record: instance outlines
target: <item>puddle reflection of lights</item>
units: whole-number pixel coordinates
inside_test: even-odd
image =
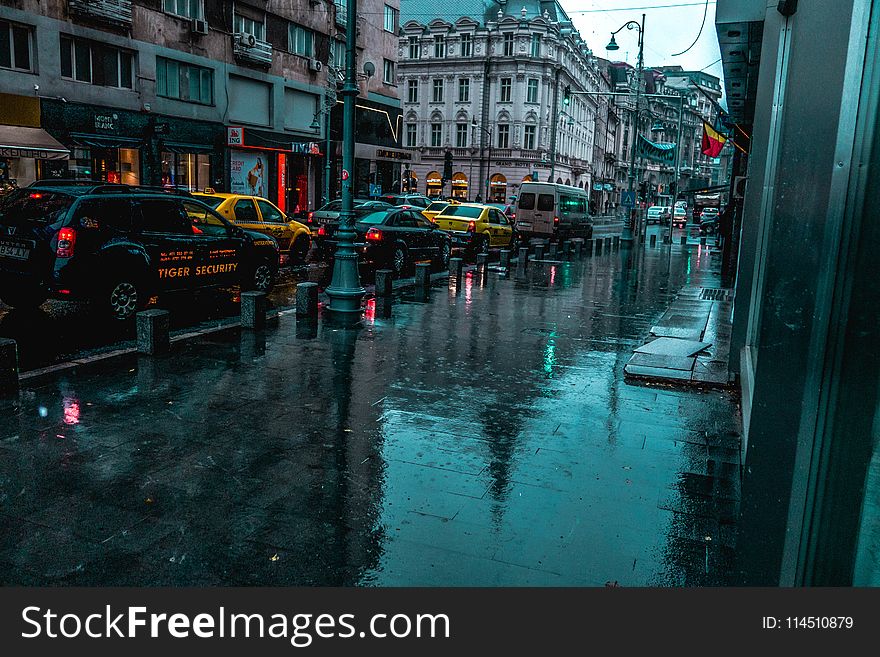
[[[465,279],[465,295],[466,305],[470,305],[472,301],[473,276],[473,272],[467,272]]]
[[[364,317],[369,323],[374,324],[375,322],[376,300],[375,297],[374,297],[367,300],[365,308]]]
[[[80,419],[80,408],[78,400],[70,398],[64,398],[63,403],[63,420],[66,425],[75,425],[79,423]]]
[[[44,418],[48,416],[48,408],[44,407],[45,406],[40,406],[38,409],[38,413],[41,418]]]
[[[555,283],[557,268],[556,266],[551,266],[550,271],[550,284],[552,287]]]
[[[553,368],[556,363],[556,359],[555,332],[551,333],[544,351],[544,355],[543,368],[549,379],[552,378],[553,372]]]

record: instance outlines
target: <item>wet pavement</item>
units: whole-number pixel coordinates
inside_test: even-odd
[[[696,244],[638,250],[635,263],[623,251],[555,265],[534,263],[525,271],[466,276],[460,285],[436,285],[427,304],[404,295],[387,304],[370,300],[363,326],[351,329],[279,316],[262,335],[231,329],[175,345],[172,356],[155,359],[127,355],[28,381],[18,398],[0,404],[0,583],[34,585],[713,585],[729,582],[739,490],[739,415],[733,392],[685,390],[625,383],[622,368],[681,288],[715,276],[718,257]]]

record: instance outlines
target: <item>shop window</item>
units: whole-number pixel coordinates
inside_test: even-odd
[[[33,45],[32,28],[0,20],[0,68],[32,71],[32,51]]]
[[[212,69],[188,64],[160,57],[157,57],[157,95],[180,100],[211,105],[213,104],[213,90],[214,82]]]
[[[162,185],[194,191],[203,189],[212,186],[211,177],[211,158],[210,154],[180,153],[162,152]]]
[[[163,8],[165,12],[192,19],[199,19],[203,17],[202,4],[202,0],[163,0]]]
[[[314,41],[314,34],[312,30],[296,24],[292,22],[289,26],[289,51],[295,54],[312,58],[314,51],[313,45]]]
[[[131,52],[118,49],[107,45],[62,35],[60,39],[61,55],[61,77],[100,86],[133,89],[133,67],[134,57]]]

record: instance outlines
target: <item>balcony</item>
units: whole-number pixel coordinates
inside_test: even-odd
[[[240,33],[232,35],[233,41],[233,52],[236,59],[242,62],[266,66],[272,65],[273,52],[272,45],[268,42],[258,39],[247,33]]]
[[[130,28],[132,24],[132,0],[69,0],[68,7],[71,15],[119,27]]]

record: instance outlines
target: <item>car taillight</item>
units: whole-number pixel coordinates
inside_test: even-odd
[[[559,218],[560,217],[556,216],[553,221],[555,227],[556,226],[559,224]]]
[[[383,235],[382,231],[376,228],[370,228],[367,232],[365,236],[366,240],[371,241],[380,241],[383,239]]]
[[[61,229],[58,233],[58,239],[56,249],[56,257],[71,258],[74,253],[76,238],[76,231],[72,228],[67,227]]]
[[[469,232],[475,232],[476,228],[476,226],[475,221],[471,220],[469,223],[467,230]]]
[[[307,218],[308,223],[312,223],[313,221],[313,216],[314,212],[309,212]]]
[[[323,236],[326,235],[326,231],[324,226],[320,226],[317,233],[319,236]]]

